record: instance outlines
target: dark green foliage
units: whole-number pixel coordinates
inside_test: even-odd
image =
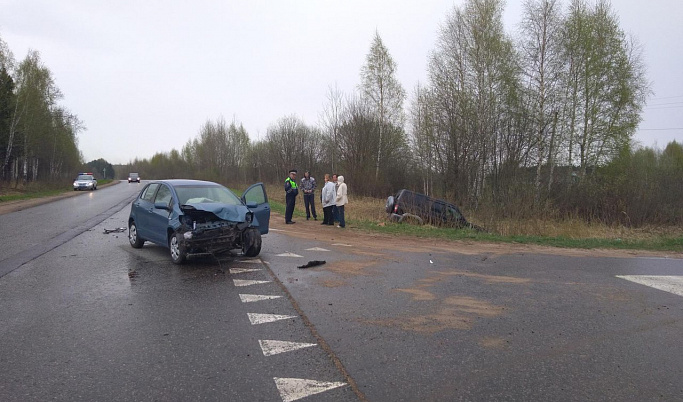
[[[86,169],[88,172],[92,172],[97,179],[115,179],[115,171],[113,165],[101,158],[96,160],[86,163]]]

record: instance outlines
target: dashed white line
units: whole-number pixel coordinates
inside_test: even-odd
[[[332,244],[334,246],[353,247],[352,245],[348,244],[338,243]]]
[[[302,256],[300,255],[288,252],[284,253],[282,253],[275,256],[282,257],[289,257],[298,258],[302,258]]]
[[[259,340],[260,345],[263,352],[264,356],[270,356],[314,346],[317,346],[317,344],[309,343],[303,343],[283,341],[273,340]]]
[[[630,281],[675,294],[683,297],[683,276],[663,276],[641,275],[626,275],[622,276],[618,275],[616,277]]]
[[[330,251],[330,250],[323,248],[318,247],[315,247],[306,249],[308,251],[319,251],[326,252]]]
[[[239,287],[256,285],[259,284],[270,283],[270,281],[249,280],[245,280],[233,279],[234,285]]]
[[[239,268],[230,268],[229,271],[231,274],[235,274],[251,272],[261,271],[261,269],[257,269]]]
[[[298,400],[308,396],[320,393],[346,385],[344,382],[328,382],[294,378],[283,378],[273,377],[283,402],[290,402]]]
[[[243,294],[239,294],[240,298],[243,303],[254,302],[280,298],[283,296],[265,295]]]
[[[296,318],[296,316],[269,314],[247,313],[250,321],[252,325],[255,325],[267,323],[294,318]]]

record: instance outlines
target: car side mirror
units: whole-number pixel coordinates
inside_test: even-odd
[[[249,202],[245,205],[249,208],[256,208],[258,207],[258,203],[252,201],[250,202]]]
[[[160,202],[155,202],[154,204],[154,208],[157,209],[161,209],[166,210],[170,209],[168,207],[168,203]]]

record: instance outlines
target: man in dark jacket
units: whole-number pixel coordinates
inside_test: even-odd
[[[285,181],[284,187],[286,194],[286,201],[285,224],[291,224],[296,223],[292,219],[293,212],[295,207],[296,198],[298,194],[298,187],[296,182],[296,178],[297,170],[293,169],[289,171],[289,175]]]
[[[301,188],[303,192],[303,197],[305,206],[306,214],[306,220],[309,220],[312,212],[315,221],[317,219],[317,213],[315,207],[314,192],[317,186],[316,182],[314,178],[310,176],[310,172],[306,171],[301,181]]]

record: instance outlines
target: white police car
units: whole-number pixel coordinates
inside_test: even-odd
[[[78,176],[73,183],[73,187],[74,191],[81,190],[89,190],[93,191],[97,189],[97,181],[94,177],[92,173],[79,173]]]

